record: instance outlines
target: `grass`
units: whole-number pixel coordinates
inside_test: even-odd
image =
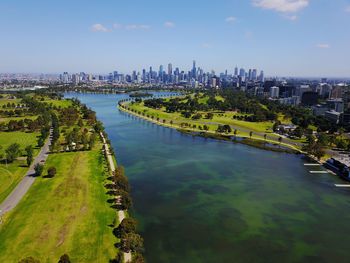
[[[116,216],[115,211],[108,206],[105,185],[105,162],[101,150],[101,143],[93,151],[62,153],[50,155],[45,166],[44,175],[50,166],[55,166],[58,174],[53,178],[38,178],[24,198],[16,208],[6,216],[0,230],[0,262],[18,262],[21,258],[32,256],[42,262],[57,262],[62,254],[67,253],[73,262],[107,262],[116,255],[117,251],[114,245],[117,241],[112,232],[112,228],[108,225],[114,225]]]
[[[230,125],[233,129],[237,129],[239,137],[248,137],[251,130],[253,134],[252,138],[258,140],[264,140],[264,133],[268,134],[268,142],[277,143],[279,136],[273,133],[272,128],[274,123],[270,122],[250,122],[237,120],[233,119],[233,115],[241,115],[235,112],[214,113],[214,117],[210,120],[202,118],[198,120],[194,120],[185,118],[178,112],[174,113],[167,113],[164,108],[160,109],[154,109],[145,107],[143,102],[139,103],[128,104],[129,107],[146,115],[153,116],[155,121],[158,117],[161,123],[165,119],[168,127],[171,119],[173,122],[172,127],[177,128],[181,130],[200,131],[198,128],[194,129],[183,128],[179,125],[182,123],[188,123],[192,125],[202,126],[207,124],[210,133],[215,133],[216,130],[219,124],[223,125],[226,124]],[[293,140],[288,138],[284,138],[282,145],[293,148],[293,149],[300,148],[294,144],[296,143],[300,143],[300,140]],[[200,112],[204,117],[205,112]]]
[[[0,201],[1,203],[16,186],[28,170],[25,157],[20,157],[12,163],[7,164],[3,163],[0,163]],[[38,133],[12,132],[0,132],[0,145],[4,148],[0,152],[2,154],[4,154],[5,150],[10,144],[15,143],[20,144],[22,150],[29,145],[36,146]],[[39,149],[34,149],[34,156],[38,153]]]
[[[46,98],[44,102],[49,103],[47,104],[52,104],[54,106],[63,108],[67,108],[71,106],[72,106],[72,101],[70,100],[65,99],[59,100],[55,100]]]
[[[21,102],[21,99],[13,99],[5,98],[1,98],[0,100],[0,104],[1,110],[3,105],[7,105],[8,103],[12,104],[13,103],[16,105]]]
[[[35,116],[30,116],[14,117],[0,117],[0,122],[8,123],[10,120],[21,121],[19,120],[29,119],[33,120],[37,119],[38,115],[33,115]]]

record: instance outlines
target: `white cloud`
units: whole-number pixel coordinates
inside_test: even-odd
[[[150,26],[149,25],[139,24],[129,24],[131,25],[127,25],[124,27],[128,30],[146,30],[150,29]]]
[[[298,16],[296,15],[283,15],[283,17],[289,20],[294,21],[298,19]]]
[[[252,0],[254,6],[259,7],[265,9],[269,9],[284,13],[297,12],[305,8],[309,5],[309,0]]]
[[[94,32],[108,32],[109,30],[101,24],[97,23],[99,24],[95,24],[91,26],[91,30]]]
[[[114,23],[113,26],[114,29],[120,29],[124,26],[123,25],[118,23]]]
[[[330,48],[330,45],[325,43],[321,43],[316,45],[317,48],[326,49]]]
[[[170,28],[174,28],[176,26],[174,22],[168,21],[164,23],[164,27]]]
[[[232,23],[236,21],[238,19],[236,17],[231,16],[229,17],[228,17],[224,20],[228,23]]]

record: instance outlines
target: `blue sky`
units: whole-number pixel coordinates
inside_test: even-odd
[[[59,0],[0,0],[0,72],[33,72],[58,73],[63,71],[80,72],[107,73],[114,70],[127,73],[134,69],[140,70],[152,66],[157,70],[160,64],[166,65],[170,62],[184,70],[190,69],[193,59],[207,71],[212,70],[219,72],[227,69],[232,73],[235,66],[262,69],[270,76],[307,76],[350,77],[350,0],[233,0],[199,1],[179,0],[175,1],[141,0],[128,1],[124,0]]]

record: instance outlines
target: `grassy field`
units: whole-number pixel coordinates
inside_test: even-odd
[[[7,197],[7,195],[11,192],[26,173],[28,169],[26,162],[25,157],[20,157],[12,163],[6,165],[6,163],[0,163],[0,203]],[[4,154],[5,150],[10,144],[14,143],[18,143],[23,151],[26,146],[31,145],[34,147],[37,145],[37,137],[39,133],[12,132],[0,132],[0,144],[3,148],[0,150],[0,154]],[[34,156],[38,153],[39,149],[34,148]]]
[[[249,137],[249,133],[253,132],[252,138],[259,140],[264,140],[264,134],[267,134],[267,140],[274,143],[278,142],[279,135],[275,134],[272,129],[274,123],[270,122],[250,122],[237,120],[233,119],[233,115],[240,115],[239,113],[233,112],[218,113],[213,111],[214,116],[213,119],[204,119],[205,112],[198,112],[202,114],[203,118],[196,120],[189,119],[184,117],[178,112],[173,113],[169,113],[165,112],[165,108],[159,109],[154,109],[146,107],[143,102],[139,103],[128,104],[128,107],[151,117],[153,116],[155,121],[158,117],[161,123],[164,119],[168,125],[171,119],[173,123],[171,126],[174,128],[181,128],[180,125],[182,123],[188,123],[192,125],[196,125],[198,127],[190,130],[199,131],[198,126],[208,125],[210,133],[215,133],[217,129],[219,124],[222,125],[226,124],[230,125],[233,129],[237,129],[238,133],[237,135],[243,137]],[[302,141],[300,140],[292,140],[284,137],[282,145],[290,147],[294,149],[299,149],[300,147],[298,144]]]
[[[210,120],[203,118],[199,120],[194,120],[183,117],[179,112],[172,113],[168,113],[163,109],[158,110],[150,108],[144,106],[143,102],[141,103],[129,104],[129,107],[138,111],[143,112],[147,115],[153,116],[157,118],[169,120],[173,120],[174,124],[179,124],[183,122],[191,123],[201,125],[205,124],[211,128],[209,129],[215,131],[219,124],[228,124],[234,126],[240,127],[245,130],[247,129],[252,131],[259,132],[272,132],[272,128],[273,124],[272,122],[262,122],[256,123],[237,120],[233,119],[233,116],[238,114],[234,112],[227,112],[222,116],[214,112],[214,118]],[[200,112],[204,118],[205,112]]]
[[[44,101],[45,102],[49,104],[52,104],[54,106],[64,108],[69,108],[67,107],[72,106],[72,101],[68,100],[54,100],[46,98]]]
[[[31,116],[15,117],[0,117],[0,122],[8,123],[10,120],[21,121],[19,120],[29,119],[34,120],[39,116],[37,115],[33,115]]]
[[[7,105],[8,103],[12,104],[13,103],[16,105],[21,102],[21,99],[15,99],[1,98],[0,101],[0,107],[1,109],[3,105]]]
[[[115,211],[108,206],[106,192],[104,188],[105,178],[105,162],[101,150],[101,143],[94,150],[90,151],[53,154],[49,156],[46,167],[54,166],[58,169],[55,178],[38,178],[23,200],[11,213],[7,215],[0,229],[0,262],[16,262],[20,259],[31,255],[42,262],[57,262],[62,254],[67,253],[73,262],[107,262],[116,255],[117,251],[114,245],[117,241],[112,232],[112,228],[108,225],[114,225],[116,216]]]

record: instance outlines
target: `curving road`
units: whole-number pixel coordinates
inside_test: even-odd
[[[36,179],[34,167],[38,163],[44,164],[48,156],[49,150],[49,146],[51,145],[51,141],[52,129],[50,129],[50,135],[48,140],[47,140],[27,172],[25,176],[16,187],[10,194],[0,205],[0,216],[1,216],[13,209],[20,201],[27,192]]]

